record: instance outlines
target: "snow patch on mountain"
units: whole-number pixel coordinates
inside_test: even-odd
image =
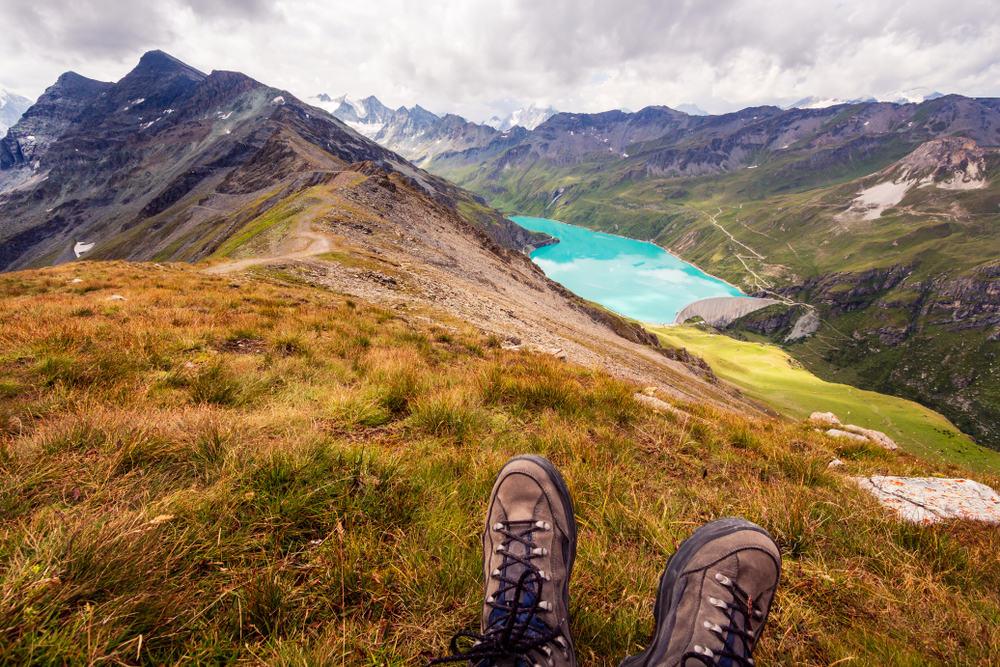
[[[694,116],[707,116],[711,114],[703,110],[694,104],[681,104],[676,107],[675,110]]]
[[[928,88],[919,87],[903,91],[891,93],[878,99],[882,102],[889,102],[897,104],[917,104],[942,97],[944,96],[938,92],[929,92]]]
[[[911,153],[878,174],[877,182],[860,191],[851,202],[848,210],[838,215],[837,219],[847,223],[854,218],[869,221],[877,220],[885,209],[898,205],[912,188],[931,186],[948,190],[969,190],[985,188],[988,184],[986,180],[986,154],[971,138],[949,137],[926,142]]]
[[[360,122],[344,121],[346,125],[347,125],[366,138],[374,140],[377,135],[385,127],[385,123],[372,123]]]

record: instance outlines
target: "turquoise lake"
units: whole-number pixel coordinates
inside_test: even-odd
[[[651,323],[672,323],[680,310],[690,303],[704,298],[724,296],[744,296],[739,290],[674,257],[654,244],[596,232],[552,220],[519,216],[509,218],[527,230],[543,232],[560,239],[560,243],[540,248],[531,253],[532,260],[552,279],[582,297],[600,304],[624,316]]]

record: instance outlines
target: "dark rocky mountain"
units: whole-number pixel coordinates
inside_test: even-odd
[[[363,137],[324,112],[239,73],[216,71],[206,75],[157,50],[146,54],[132,72],[116,83],[97,82],[70,72],[62,76],[0,141],[0,271],[72,260],[80,243],[105,257],[149,258],[155,254],[194,260],[209,253],[240,227],[235,221],[205,227],[206,219],[221,220],[256,197],[275,194],[309,173],[341,171],[353,164],[371,164],[446,206],[461,209],[466,219],[486,230],[497,242],[517,248],[540,242],[539,238],[514,225],[454,185],[416,168],[400,156]]]
[[[17,123],[0,142],[0,193],[16,187],[29,179],[52,144],[68,129],[79,114],[110,88],[111,84],[91,80],[69,71],[60,77],[22,116]]]

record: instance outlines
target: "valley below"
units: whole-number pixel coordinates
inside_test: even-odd
[[[703,270],[740,287],[746,294],[784,302],[728,325],[734,336],[758,336],[782,346],[823,378],[914,400],[941,412],[984,445],[999,448],[1000,380],[993,369],[1000,322],[1000,298],[993,287],[997,272],[1000,157],[996,151],[1000,121],[996,100],[977,100],[948,96],[918,105],[860,104],[808,110],[755,109],[707,119],[653,107],[634,114],[559,114],[517,145],[481,163],[470,163],[462,153],[439,158],[428,167],[468,187],[507,214],[546,216],[571,224],[653,242]],[[808,335],[791,334],[806,316],[817,322],[801,329]]]

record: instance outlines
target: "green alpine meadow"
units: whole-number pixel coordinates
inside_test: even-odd
[[[233,288],[231,278],[202,275],[189,266],[91,262],[0,276],[5,316],[0,332],[3,345],[1,614],[4,665],[80,664],[420,665],[446,650],[451,633],[475,629],[481,604],[480,532],[492,480],[507,458],[527,451],[543,455],[559,466],[573,495],[579,528],[579,551],[571,589],[573,631],[580,662],[608,666],[645,645],[651,632],[655,582],[677,544],[708,519],[740,515],[768,529],[782,549],[784,572],[767,630],[755,659],[764,663],[829,664],[849,658],[858,664],[988,663],[1000,648],[999,537],[995,527],[962,521],[924,526],[900,522],[850,479],[868,475],[969,477],[997,487],[998,468],[976,473],[958,463],[906,453],[895,456],[872,444],[833,440],[793,420],[749,416],[737,410],[696,401],[669,401],[677,412],[655,413],[632,399],[641,386],[548,355],[503,349],[470,326],[449,329],[263,272]],[[827,467],[835,455],[846,463],[834,472]],[[83,270],[91,276],[85,283],[69,283]]]

